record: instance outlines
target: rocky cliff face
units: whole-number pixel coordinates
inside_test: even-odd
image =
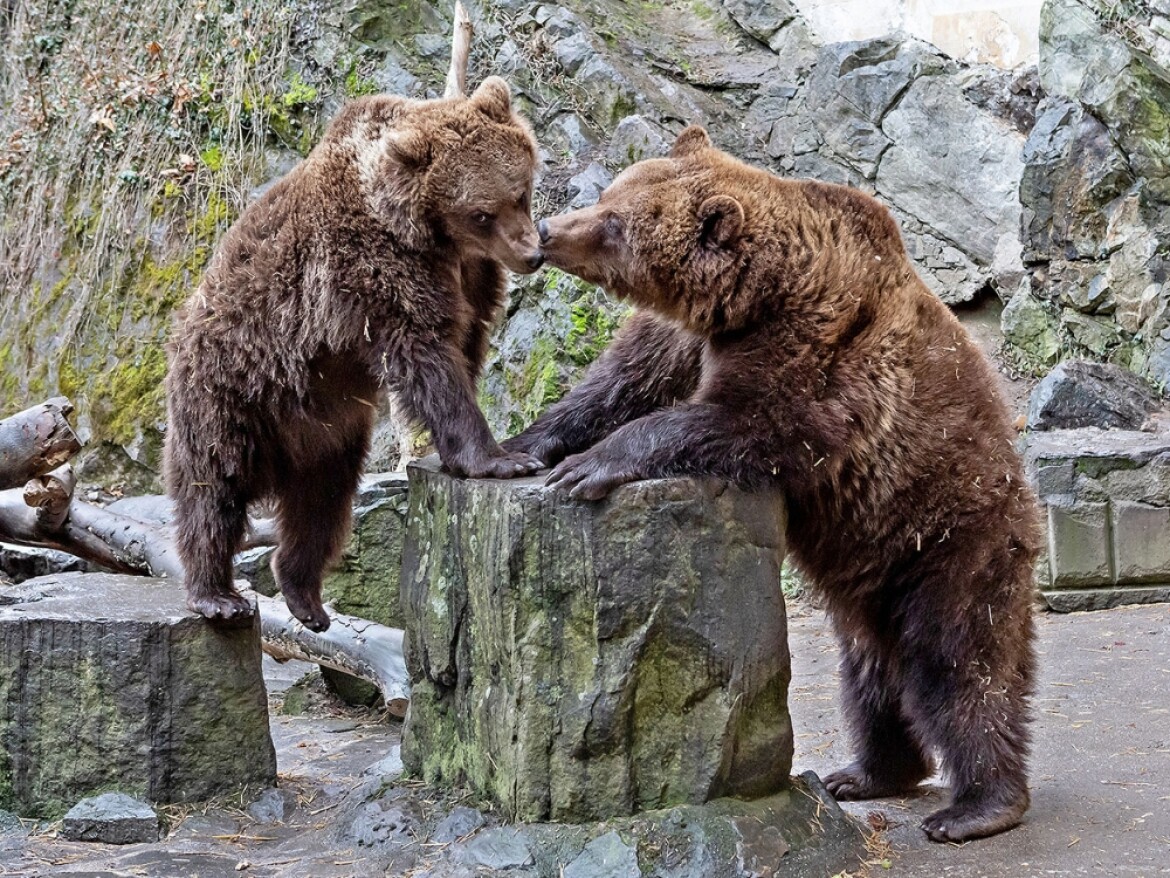
[[[993,294],[1005,303],[1006,358],[1014,368],[1041,373],[1066,353],[1090,353],[1163,381],[1170,372],[1165,264],[1168,167],[1167,9],[1139,0],[1119,6],[1088,0],[1049,0],[1045,12],[1039,73],[967,66],[910,37],[823,45],[787,0],[670,0],[666,2],[483,0],[470,6],[477,25],[472,74],[502,73],[512,82],[546,152],[537,213],[591,203],[615,172],[640,157],[661,153],[687,122],[703,122],[721,147],[776,172],[856,185],[879,196],[895,213],[921,274],[943,300],[957,304]],[[34,0],[0,10],[0,260],[0,409],[58,389],[75,397],[94,445],[116,451],[95,473],[100,478],[149,481],[158,458],[163,338],[170,311],[192,287],[216,239],[262,183],[290,167],[347,97],[382,89],[424,97],[442,83],[451,32],[447,4],[322,0],[286,9],[264,0],[243,11],[222,0],[180,8],[156,0],[111,17],[105,0]],[[627,309],[588,285],[548,270],[517,285],[482,383],[480,401],[497,431],[515,430],[561,395],[611,337]],[[390,430],[375,466],[392,465],[398,442]]]
[[[1041,28],[1040,82],[1045,95],[1023,153],[1024,171],[1020,193],[1023,215],[1021,235],[1029,275],[1005,312],[1005,335],[1034,365],[1043,366],[1068,353],[1110,360],[1132,369],[1162,388],[1170,382],[1170,289],[1166,286],[1170,254],[1170,5],[1165,2],[1102,3],[1095,0],[1049,0],[1044,7]]]

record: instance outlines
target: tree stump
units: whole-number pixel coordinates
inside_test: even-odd
[[[218,629],[186,609],[184,589],[178,582],[123,575],[68,573],[34,579],[0,592],[0,801],[0,808],[35,817],[56,818],[85,796],[113,790],[160,803],[198,801],[248,785],[272,785],[276,772],[275,753],[269,731],[266,694],[261,668],[259,621],[244,629]]]
[[[786,702],[790,669],[780,572],[784,553],[784,508],[777,495],[745,493],[716,482],[685,479],[649,481],[625,486],[601,503],[577,502],[544,487],[542,477],[514,480],[460,480],[441,473],[433,457],[410,467],[410,505],[401,584],[412,695],[401,750],[409,772],[433,784],[466,785],[494,800],[511,819],[584,822],[725,796],[753,797],[774,792],[789,784],[793,737]]]

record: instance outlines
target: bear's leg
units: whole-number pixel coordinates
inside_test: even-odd
[[[888,657],[878,655],[875,648],[866,646],[863,639],[838,631],[841,650],[842,707],[858,756],[853,763],[828,775],[824,780],[826,788],[839,800],[855,800],[901,795],[911,791],[931,773],[931,766],[916,736],[903,716]]]
[[[922,606],[920,619],[934,620],[908,631],[903,644],[905,667],[905,698],[916,729],[939,752],[952,788],[952,803],[923,820],[923,830],[936,842],[956,842],[988,836],[1011,828],[1020,822],[1030,803],[1026,772],[1028,704],[1032,677],[1031,610],[1026,600],[965,602],[963,608]],[[967,572],[967,582],[945,583],[949,595],[979,595]],[[950,618],[949,624],[939,625],[937,620]]]
[[[659,409],[687,399],[695,392],[701,375],[702,339],[647,311],[639,311],[633,315],[575,388],[524,431],[502,443],[504,450],[530,453],[548,465],[556,465],[568,455],[583,451],[623,425]]]
[[[246,525],[246,499],[227,485],[212,481],[187,481],[176,499],[176,541],[179,554],[184,566],[188,608],[211,620],[229,623],[247,622],[252,614],[252,605],[232,587],[232,558],[243,536]]]
[[[272,569],[290,612],[310,630],[325,631],[331,623],[321,600],[322,577],[328,563],[340,553],[349,531],[352,500],[359,481],[362,462],[366,452],[366,439],[353,439],[342,452],[321,458],[292,470],[276,489],[278,499],[277,516],[280,538],[279,545],[272,562]]]

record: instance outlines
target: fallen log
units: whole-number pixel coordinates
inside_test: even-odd
[[[80,450],[81,445],[66,418],[74,410],[68,399],[59,396],[0,421],[0,489],[16,487],[35,477],[40,476],[59,467]]]
[[[0,541],[67,552],[115,572],[183,580],[184,570],[173,541],[171,526],[172,508],[168,497],[128,498],[105,508],[73,498],[75,481],[71,466],[65,464],[28,480],[24,487],[0,491]],[[382,692],[389,714],[400,717],[405,715],[409,694],[400,630],[344,614],[332,614],[332,627],[325,633],[308,632],[280,600],[256,594],[265,651],[278,660],[296,659],[309,661],[373,682]],[[252,520],[243,548],[276,544],[276,526],[271,519]]]

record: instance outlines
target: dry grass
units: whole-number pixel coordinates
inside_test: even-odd
[[[18,0],[0,6],[0,302],[0,339],[20,337],[6,330],[50,319],[57,330],[53,348],[59,350],[101,320],[109,331],[173,308],[177,287],[185,288],[207,257],[208,246],[238,213],[261,163],[271,114],[286,112],[289,13],[266,0],[246,8],[221,0],[187,3],[153,0],[130,4],[105,0]],[[157,274],[151,281],[159,301],[136,301],[127,291],[149,259]]]

